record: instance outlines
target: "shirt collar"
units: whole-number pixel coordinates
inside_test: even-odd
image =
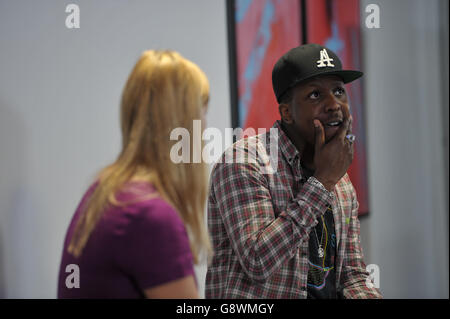
[[[287,161],[291,166],[296,158],[300,159],[300,155],[297,149],[290,139],[284,131],[282,127],[281,122],[280,120],[277,120],[272,127],[277,129],[279,134],[279,139],[278,141],[280,150]]]

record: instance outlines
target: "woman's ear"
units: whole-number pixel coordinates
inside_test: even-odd
[[[281,118],[282,121],[287,124],[291,124],[293,123],[292,116],[290,110],[290,108],[288,104],[282,103],[283,104],[279,104],[279,111]]]

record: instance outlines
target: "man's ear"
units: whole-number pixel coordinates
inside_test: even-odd
[[[292,116],[291,114],[289,105],[284,103],[280,103],[282,104],[279,104],[279,111],[281,118],[281,120],[287,124],[291,124],[293,123]]]

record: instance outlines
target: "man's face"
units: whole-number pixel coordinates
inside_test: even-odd
[[[349,115],[349,107],[346,92],[342,80],[336,76],[320,76],[304,82],[293,88],[292,97],[292,101],[289,107],[293,130],[306,144],[315,145],[315,130],[313,120],[318,119],[322,124],[325,134],[325,141],[327,142],[334,136],[345,119],[345,114]]]

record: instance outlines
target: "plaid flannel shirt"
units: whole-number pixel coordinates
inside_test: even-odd
[[[299,154],[296,148],[285,134],[277,121],[272,128],[277,130],[278,138],[268,133],[242,139],[226,150],[214,167],[211,176],[210,194],[208,200],[208,225],[215,253],[207,271],[205,297],[210,298],[307,298],[308,253],[309,234],[330,205],[332,209],[335,223],[337,241],[336,274],[336,286],[343,298],[382,298],[379,291],[366,285],[367,274],[360,242],[360,229],[358,217],[358,204],[355,191],[347,174],[337,184],[333,192],[328,192],[318,180],[311,176],[307,181],[303,176]],[[271,163],[268,159],[272,149],[272,160],[276,156],[277,160]],[[275,171],[270,172],[270,164]]]

